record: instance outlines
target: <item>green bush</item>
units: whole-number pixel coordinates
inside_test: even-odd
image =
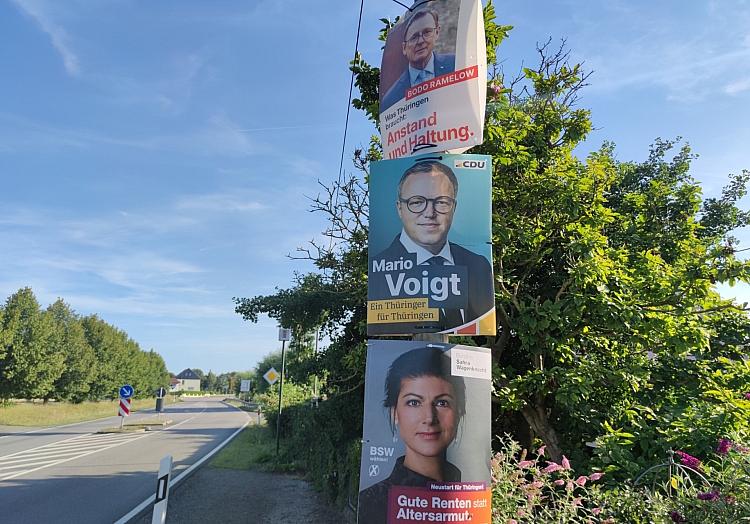
[[[278,462],[293,464],[304,471],[313,485],[329,499],[339,505],[350,504],[355,505],[358,491],[361,442],[362,415],[360,410],[352,410],[351,406],[362,401],[356,390],[318,403],[317,407],[301,394],[297,395],[297,402],[288,404],[283,408],[280,426],[281,430],[281,453]],[[269,402],[269,395],[260,395],[256,398],[264,405],[277,406],[278,396],[274,402]],[[268,416],[268,423],[275,432],[276,407]],[[284,399],[288,398],[286,383],[284,389]]]

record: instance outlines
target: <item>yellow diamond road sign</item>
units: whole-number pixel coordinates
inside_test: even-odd
[[[263,376],[263,378],[271,385],[273,385],[279,378],[279,373],[272,366]]]

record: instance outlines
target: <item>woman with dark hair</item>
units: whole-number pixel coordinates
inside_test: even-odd
[[[462,474],[458,468],[446,460],[446,449],[455,439],[459,423],[465,412],[465,386],[462,378],[450,375],[450,359],[448,353],[437,347],[425,347],[408,351],[394,360],[387,373],[383,405],[388,411],[392,431],[404,442],[405,454],[398,459],[389,477],[359,493],[358,524],[386,524],[388,499],[388,492],[392,486],[426,487],[435,482],[459,482]]]

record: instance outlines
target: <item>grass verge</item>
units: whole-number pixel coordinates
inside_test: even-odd
[[[217,454],[210,464],[213,467],[231,469],[257,469],[265,471],[284,472],[291,472],[299,470],[294,464],[279,462],[276,455],[276,441],[271,430],[265,425],[258,425],[254,424],[248,426],[231,442]]]
[[[101,402],[86,402],[75,404],[65,402],[35,403],[28,402],[0,405],[0,425],[40,427],[61,425],[118,415],[118,401],[103,401]],[[132,404],[133,411],[153,408],[155,404],[155,399],[135,399]]]

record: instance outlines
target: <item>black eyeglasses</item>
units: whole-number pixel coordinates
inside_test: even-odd
[[[406,38],[406,42],[412,45],[416,44],[420,37],[424,40],[431,40],[434,36],[437,28],[428,28],[416,33],[407,39]]]
[[[421,196],[414,196],[407,199],[399,198],[400,202],[405,203],[409,211],[416,214],[424,211],[427,207],[428,203],[432,203],[436,212],[442,214],[446,214],[452,211],[455,206],[456,200],[450,197],[442,196],[435,198],[428,198]]]

